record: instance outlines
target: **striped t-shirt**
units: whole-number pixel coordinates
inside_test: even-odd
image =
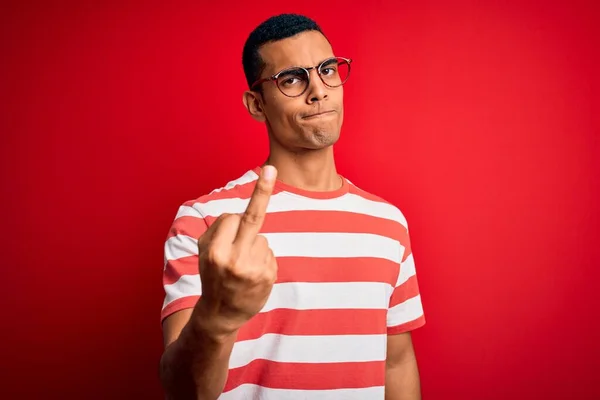
[[[220,399],[345,399],[384,400],[387,335],[405,332],[422,326],[425,322],[406,221],[400,210],[382,199],[362,190],[344,178],[342,188],[328,192],[314,192],[298,189],[277,181],[269,203],[261,234],[265,236],[277,259],[278,275],[269,298],[263,309],[240,329],[230,357],[228,379]],[[246,208],[260,171],[257,167],[223,187],[181,206],[169,232],[165,245],[164,289],[166,294],[162,311],[162,319],[179,310],[193,307],[201,295],[201,284],[198,269],[197,240],[222,213],[242,213]]]

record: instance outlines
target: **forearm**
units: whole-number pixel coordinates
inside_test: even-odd
[[[403,362],[395,365],[388,365],[386,369],[385,400],[420,400],[421,398],[420,378],[416,358],[412,357]]]
[[[170,400],[216,400],[222,392],[227,378],[229,360],[235,340],[235,334],[221,335],[213,335],[209,325],[201,322],[204,317],[195,309],[189,322],[183,329],[177,339],[167,347],[161,359],[160,368],[161,380],[166,393],[166,398]]]

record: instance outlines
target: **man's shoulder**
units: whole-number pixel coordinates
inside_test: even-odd
[[[248,169],[246,172],[230,180],[220,187],[216,187],[209,192],[203,193],[199,197],[188,200],[182,203],[179,212],[186,212],[203,217],[217,216],[223,213],[232,213],[237,212],[237,208],[236,204],[249,198],[254,188],[254,185],[258,177],[256,169]]]
[[[367,190],[359,186],[351,180],[347,179],[350,185],[350,193],[361,197],[365,199],[377,202],[384,203],[393,207],[397,207],[396,206],[381,196],[371,191],[367,191]]]
[[[364,200],[363,207],[380,209],[384,213],[386,218],[393,219],[405,226],[407,225],[406,219],[399,206],[398,206],[381,195],[365,189],[359,186],[348,179],[345,179],[350,183],[349,193]]]

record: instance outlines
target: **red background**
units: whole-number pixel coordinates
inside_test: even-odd
[[[414,334],[425,399],[599,398],[598,283],[600,262],[598,82],[600,35],[598,7],[592,2],[376,2],[351,5],[349,1],[294,2],[296,8],[254,2],[178,3],[170,7],[155,2],[61,2],[3,4],[0,14],[1,45],[2,279],[1,398],[163,398],[157,375],[162,346],[159,319],[162,295],[163,240],[180,203],[218,187],[264,160],[267,149],[265,129],[246,114],[240,97],[245,88],[240,52],[249,30],[272,13],[297,10],[319,20],[339,54],[356,60],[345,94],[346,120],[336,153],[340,171],[360,186],[399,205],[408,218],[428,324]]]

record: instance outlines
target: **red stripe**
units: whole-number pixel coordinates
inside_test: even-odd
[[[198,217],[188,216],[184,216],[176,219],[173,223],[168,233],[167,239],[168,239],[179,234],[188,236],[197,239],[209,228],[204,218]]]
[[[223,189],[217,192],[209,193],[201,196],[196,199],[185,202],[183,205],[192,206],[196,203],[205,203],[209,201],[226,199],[237,198],[248,198],[250,197],[256,183],[256,180],[250,182],[232,187],[231,189]]]
[[[283,309],[278,309],[257,314],[244,325],[239,331],[236,342],[257,339],[266,334],[299,335],[350,335],[373,334],[385,334],[387,330],[386,321],[387,309],[354,309],[305,310]],[[162,310],[161,319],[177,311],[188,308],[193,308],[201,296],[188,296],[175,300]]]
[[[411,248],[410,245],[410,241],[405,248],[404,253],[401,260],[401,263],[405,262],[409,255],[412,254]]]
[[[228,392],[243,384],[256,384],[264,387],[286,389],[323,390],[345,388],[364,388],[376,386],[383,386],[385,382],[385,361],[345,363],[282,363],[259,359],[243,367],[231,369],[223,392]]]
[[[281,257],[277,259],[278,266],[277,283],[294,282],[376,282],[387,283],[395,287],[399,270],[399,265],[390,260],[379,258],[362,257],[344,258],[316,258],[294,257]]]
[[[198,262],[199,258],[196,254],[192,256],[189,256],[180,258],[176,260],[169,260],[166,265],[163,275],[163,285],[167,285],[175,283],[181,276],[186,275],[192,275],[199,274],[199,266]]]
[[[360,196],[361,197],[367,200],[383,203],[390,205],[392,205],[391,203],[387,201],[380,197],[361,189],[356,186],[350,183],[349,188],[349,193]]]
[[[402,215],[401,211],[396,206],[380,197],[365,191],[351,184],[349,192],[364,198],[365,199],[390,205],[396,208]],[[402,227],[401,237],[398,239],[405,249],[401,262],[404,262],[411,253],[410,239],[407,227],[399,223]],[[393,236],[389,236],[393,238]]]
[[[170,303],[162,310],[161,315],[161,321],[170,315],[177,311],[184,309],[191,308],[195,307],[195,305],[200,297],[201,296],[188,296],[177,299]]]
[[[239,184],[229,189],[223,189],[205,194],[193,200],[186,201],[183,205],[186,206],[192,206],[197,203],[205,203],[211,201],[217,200],[238,198],[243,199],[247,199],[251,196],[257,181],[254,180],[243,184]],[[280,193],[283,190],[275,187],[272,194]]]
[[[302,310],[286,309],[276,309],[263,313],[257,314],[240,329],[237,340],[240,341],[256,339],[265,334],[304,335],[334,335],[367,334],[386,334],[387,309],[355,309]]]
[[[380,218],[358,213],[337,211],[300,210],[302,211],[290,211],[271,213],[267,214],[260,233],[316,232],[367,233],[385,236],[397,240],[405,247],[409,246],[409,238],[406,228],[398,222],[384,218]],[[170,230],[169,237],[173,236],[178,233],[186,232],[187,235],[197,239],[206,230],[206,226],[199,217],[184,216],[177,219],[173,225],[177,228]],[[203,219],[208,226],[212,225],[217,217],[208,216]]]
[[[198,199],[193,199],[195,200],[189,200],[183,203],[182,206],[192,207],[194,204],[198,202]]]
[[[418,295],[419,293],[419,288],[417,279],[417,275],[413,275],[405,282],[396,288],[394,290],[390,299],[390,308],[400,304]]]
[[[229,189],[222,189],[217,192],[208,193],[192,200],[186,201],[183,205],[188,206],[192,206],[196,203],[203,203],[214,200],[237,198],[246,199],[250,197],[256,183],[256,179],[246,183],[237,185]],[[382,198],[357,187],[353,184],[349,184],[349,193],[356,195],[368,200],[386,204],[394,206],[394,205]],[[283,191],[283,190],[276,187],[273,194]],[[258,173],[258,169],[254,169],[254,173]]]
[[[277,279],[276,283],[299,282],[376,282],[387,283],[395,287],[399,271],[399,265],[387,259],[363,257],[345,258],[316,258],[294,257],[281,257],[277,259],[278,267]],[[197,256],[190,256],[168,261],[162,281],[166,285],[174,283],[183,275],[194,275],[199,273]]]
[[[407,232],[405,227],[398,222],[388,219],[376,217],[359,213],[339,211],[300,210],[296,211],[291,211],[272,213],[267,214],[261,233],[296,232],[330,232],[353,233],[368,233],[382,235],[399,241],[404,245],[407,241]]]

